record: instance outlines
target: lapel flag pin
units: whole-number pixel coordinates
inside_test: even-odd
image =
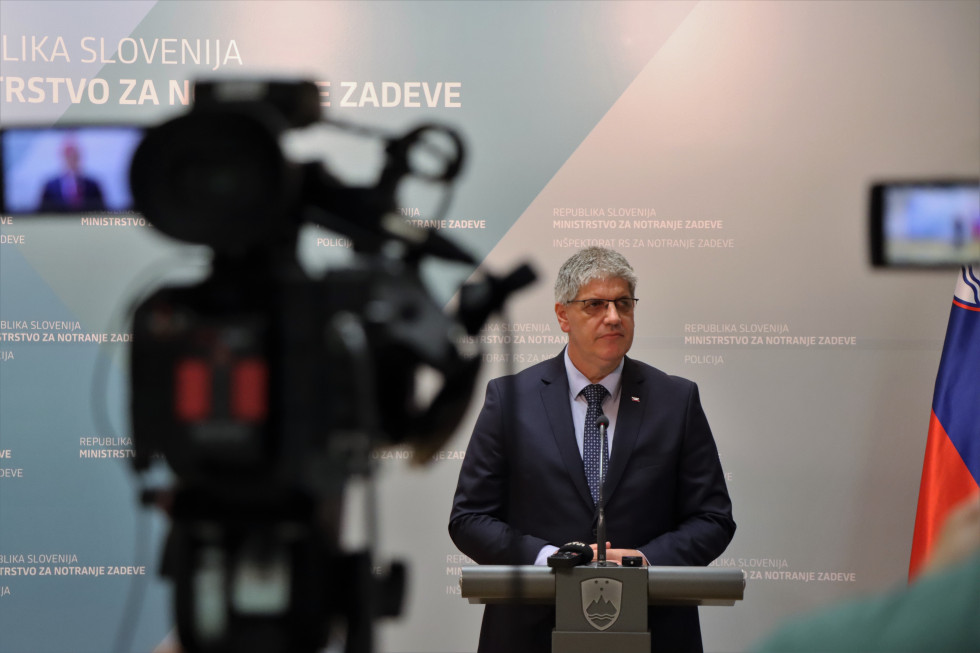
[[[631,400],[638,403],[640,402],[640,398],[635,396],[631,396]]]

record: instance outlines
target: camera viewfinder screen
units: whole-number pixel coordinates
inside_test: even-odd
[[[45,128],[11,128],[2,130],[3,213],[16,215],[115,212],[127,212],[133,209],[129,178],[130,161],[143,136],[143,128],[128,126],[87,126],[65,127],[60,126]]]
[[[884,211],[885,259],[892,264],[928,265],[940,262],[963,264],[977,263],[980,259],[980,186],[968,184],[955,185],[890,186],[885,190]]]

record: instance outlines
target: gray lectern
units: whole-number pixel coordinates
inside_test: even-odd
[[[564,569],[553,569],[541,566],[463,566],[460,582],[462,596],[472,603],[501,603],[554,604],[556,608],[556,626],[552,636],[552,653],[585,653],[600,650],[606,653],[649,653],[651,634],[647,628],[647,605],[731,605],[744,597],[745,575],[741,569],[694,567],[635,567],[601,566],[594,564]]]

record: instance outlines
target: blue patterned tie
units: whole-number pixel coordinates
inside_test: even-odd
[[[608,440],[601,444],[599,430],[595,422],[603,413],[601,403],[610,392],[601,384],[593,384],[584,388],[580,394],[584,395],[588,403],[584,427],[583,450],[583,460],[587,479],[593,500],[598,506],[599,494],[599,472],[600,450],[602,448],[602,459],[603,471],[608,468]],[[607,444],[603,448],[602,444]]]

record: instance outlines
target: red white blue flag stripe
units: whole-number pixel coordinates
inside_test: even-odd
[[[914,577],[928,557],[945,518],[952,507],[980,491],[980,265],[962,268],[955,292],[935,389],[919,494],[909,572],[910,579]]]

